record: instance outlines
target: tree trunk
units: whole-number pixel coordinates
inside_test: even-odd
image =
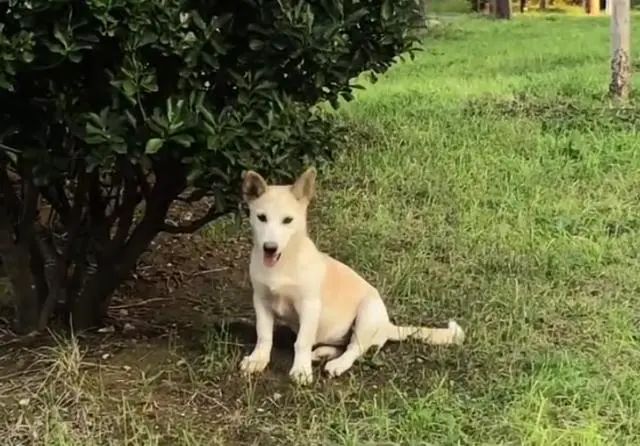
[[[28,333],[37,329],[40,311],[40,301],[30,268],[31,264],[29,252],[24,243],[15,243],[13,235],[13,229],[8,217],[6,208],[0,207],[0,254],[3,258],[4,269],[11,284],[16,315],[15,322],[15,329],[20,333]]]
[[[75,330],[82,330],[99,326],[106,314],[108,304],[105,303],[112,292],[114,292],[117,286],[115,277],[112,265],[104,266],[102,270],[92,270],[87,273],[85,288],[79,290],[80,294],[76,296],[70,309],[70,323]]]
[[[612,73],[612,77],[609,90],[611,94],[615,99],[623,101],[627,100],[629,95],[631,78],[630,41],[630,0],[612,0],[611,30],[612,44],[612,59],[611,63]]]
[[[520,12],[523,13],[527,11],[528,11],[528,0],[520,0]]]
[[[496,17],[500,19],[507,19],[507,20],[511,19],[511,0],[496,0]]]
[[[600,1],[598,0],[586,0],[587,15],[588,14],[592,16],[596,16],[599,15],[600,11]]]
[[[125,245],[111,257],[102,261],[98,265],[87,268],[87,278],[84,286],[75,297],[70,309],[73,328],[80,330],[98,326],[106,315],[111,297],[118,287],[134,269],[138,260],[161,230],[166,215],[173,199],[183,185],[159,181],[152,193],[156,198],[147,201],[145,213],[142,219],[132,232]]]
[[[547,0],[540,0],[539,5],[539,9],[542,10],[546,10],[547,8]]]

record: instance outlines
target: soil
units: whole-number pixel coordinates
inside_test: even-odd
[[[250,350],[255,340],[254,320],[248,271],[249,240],[242,237],[232,237],[214,243],[205,235],[176,235],[162,234],[156,239],[151,248],[141,259],[135,272],[114,296],[104,328],[76,335],[83,354],[83,365],[99,367],[100,391],[115,395],[122,394],[135,403],[142,385],[139,377],[161,377],[153,384],[154,416],[159,419],[166,415],[175,425],[176,417],[186,417],[190,425],[202,423],[204,430],[213,429],[211,414],[225,418],[215,429],[219,434],[219,426],[241,426],[241,422],[229,422],[245,403],[241,401],[244,387],[236,384],[241,377],[237,370],[239,358]],[[9,312],[0,315],[0,428],[4,418],[11,418],[19,393],[15,391],[37,381],[47,372],[42,362],[43,350],[69,337],[69,333],[45,333],[29,337],[16,337],[10,329]],[[287,373],[292,357],[293,333],[285,329],[278,329],[275,335],[272,363],[264,379],[271,382],[270,391],[288,382]],[[212,360],[226,364],[224,368],[196,378],[199,382],[194,384],[192,373],[185,370],[185,365],[200,367],[206,354],[206,338],[224,329],[235,346]],[[197,415],[204,410],[208,416],[201,420]],[[229,437],[233,438],[239,433],[228,432]]]

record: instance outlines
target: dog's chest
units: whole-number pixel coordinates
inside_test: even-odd
[[[295,307],[295,303],[300,293],[300,289],[295,279],[283,274],[261,274],[258,271],[253,278],[266,288],[269,305],[272,312],[277,319],[296,331],[298,324],[298,316]]]
[[[270,293],[269,299],[269,303],[272,311],[277,320],[295,330],[297,330],[298,324],[298,315],[294,304],[294,300],[291,295]]]
[[[297,315],[293,301],[290,297],[283,295],[271,295],[270,300],[270,305],[273,312],[277,318],[287,321],[293,319],[297,319]]]
[[[295,301],[299,291],[298,287],[292,281],[286,280],[279,280],[277,281],[269,281],[266,285],[269,293],[269,302],[271,309],[276,317],[277,318],[292,328],[296,325],[298,317],[295,308]]]

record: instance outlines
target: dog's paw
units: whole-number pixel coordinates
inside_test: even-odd
[[[244,357],[240,364],[240,368],[244,375],[249,375],[262,372],[265,369],[269,362],[269,358],[256,357],[252,355]]]
[[[313,376],[311,364],[303,366],[294,365],[290,370],[289,375],[293,381],[298,384],[305,385],[313,383]]]
[[[339,358],[328,361],[324,368],[328,375],[332,377],[337,377],[341,375],[351,367],[352,363],[348,363],[343,360],[339,357]]]
[[[464,342],[465,338],[465,334],[461,327],[455,321],[451,320],[448,325],[449,330],[452,332],[452,343],[457,345],[461,345]]]

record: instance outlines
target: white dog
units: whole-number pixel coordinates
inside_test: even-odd
[[[250,171],[245,174],[242,188],[244,200],[248,203],[253,236],[250,271],[257,328],[257,343],[252,353],[242,360],[241,369],[246,374],[262,372],[270,360],[275,319],[297,332],[294,361],[289,375],[298,383],[310,383],[312,379],[312,360],[329,359],[324,368],[332,376],[338,376],[350,368],[356,359],[373,346],[382,347],[388,340],[397,341],[412,337],[430,344],[461,344],[465,335],[457,323],[450,321],[448,328],[400,327],[390,322],[386,308],[377,290],[349,267],[318,250],[307,234],[307,209],[315,189],[316,170],[311,167],[299,177],[293,185],[270,185],[257,173]]]

